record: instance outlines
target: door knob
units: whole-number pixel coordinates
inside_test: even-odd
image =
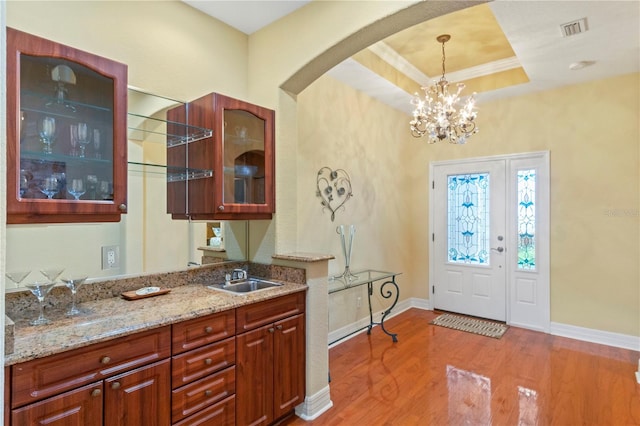
[[[505,249],[502,247],[499,247],[495,248],[491,248],[491,250],[494,250],[500,253],[504,252]]]

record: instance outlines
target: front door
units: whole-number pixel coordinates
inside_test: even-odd
[[[548,332],[550,327],[549,232],[549,152],[541,152],[504,156],[431,163],[432,186],[430,215],[431,219],[430,290],[433,308],[502,321],[522,327]]]
[[[502,321],[506,320],[505,233],[506,229],[505,198],[505,160],[496,160],[436,166],[434,170],[433,188],[434,192],[434,225],[433,246],[435,250],[435,284],[433,288],[434,308]]]

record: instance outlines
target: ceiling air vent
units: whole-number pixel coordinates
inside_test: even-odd
[[[560,27],[563,37],[567,37],[579,34],[588,31],[587,21],[586,17],[578,20],[573,21],[560,25]]]

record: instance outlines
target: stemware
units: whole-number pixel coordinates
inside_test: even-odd
[[[55,138],[55,131],[56,125],[55,118],[48,116],[42,119],[40,129],[40,137],[43,144],[44,144],[43,151],[46,154],[52,154],[52,150],[51,146]]]
[[[86,176],[86,190],[88,194],[88,198],[92,200],[93,200],[97,199],[97,195],[98,179],[96,175],[91,174]]]
[[[67,190],[74,198],[75,200],[79,200],[82,195],[86,192],[86,189],[85,184],[83,179],[75,178],[73,179],[72,179],[70,184]]]
[[[97,159],[101,159],[102,157],[100,150],[101,144],[101,139],[100,130],[98,129],[94,129],[93,132],[93,145],[95,153],[94,152],[94,157]]]
[[[75,157],[79,156],[78,145],[78,130],[77,125],[70,125],[70,139],[71,151],[70,149],[69,155]]]
[[[59,190],[59,185],[60,183],[57,177],[52,175],[52,176],[45,177],[43,181],[40,186],[40,191],[46,195],[48,199],[52,199],[52,198]]]
[[[40,270],[41,274],[45,276],[47,279],[55,284],[55,282],[58,278],[64,271],[64,269],[62,268],[47,268],[49,269],[44,269]]]
[[[88,276],[83,275],[81,276],[76,276],[64,277],[60,280],[65,283],[66,287],[70,289],[72,296],[72,302],[71,306],[66,313],[67,316],[73,316],[81,313],[81,310],[77,308],[76,303],[76,294],[79,287],[84,283]]]
[[[104,180],[99,182],[98,191],[98,195],[100,200],[111,200],[113,199],[112,195],[111,184],[109,181]]]
[[[37,281],[29,283],[25,285],[38,300],[39,304],[39,316],[35,319],[30,322],[30,325],[42,325],[50,323],[50,320],[44,316],[44,301],[46,296],[54,286],[56,282],[50,281]]]
[[[29,190],[29,179],[25,174],[21,173],[20,174],[20,198],[24,198],[24,194]]]
[[[15,287],[19,287],[20,283],[30,274],[30,271],[15,271],[11,272],[6,272],[5,275],[7,278],[15,284]]]
[[[77,140],[80,145],[80,152],[79,157],[84,158],[85,154],[86,146],[91,143],[91,138],[89,128],[87,123],[77,123]]]

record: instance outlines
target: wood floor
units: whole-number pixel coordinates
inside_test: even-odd
[[[457,425],[640,425],[640,387],[635,378],[640,353],[545,334],[512,327],[499,340],[427,324],[438,314],[430,311],[411,309],[385,322],[387,330],[398,333],[399,342],[395,343],[378,328],[374,328],[371,335],[360,334],[330,350],[331,396],[333,407],[315,420],[308,422],[296,417],[286,420],[285,425]]]

